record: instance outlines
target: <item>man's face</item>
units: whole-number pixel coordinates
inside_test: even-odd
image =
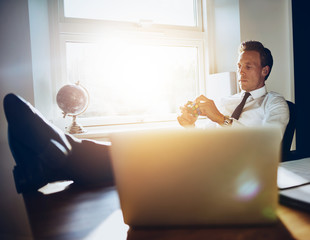
[[[260,54],[256,51],[245,51],[239,55],[238,66],[237,64],[238,70],[238,81],[241,89],[248,92],[251,91],[255,90],[264,86],[265,84],[265,77],[268,73],[269,72],[269,68],[268,66],[262,67],[261,64]]]

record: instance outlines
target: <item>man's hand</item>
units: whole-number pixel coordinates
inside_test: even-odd
[[[203,95],[202,95],[197,98],[196,98],[195,102],[198,103],[199,108],[202,116],[206,116],[207,117],[212,121],[222,125],[224,122],[224,115],[221,113],[220,113],[215,104],[213,100],[209,99]]]
[[[182,107],[180,107],[180,109],[182,114],[180,116],[179,115],[177,119],[180,125],[184,127],[195,127],[195,123],[198,118],[198,116],[193,116],[188,110],[186,106],[186,105]]]

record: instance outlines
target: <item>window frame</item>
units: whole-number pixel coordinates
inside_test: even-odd
[[[204,30],[203,12],[204,0],[194,0],[197,13],[196,20],[197,26],[193,27],[187,26],[179,26],[156,24],[147,25],[142,22],[135,23],[129,22],[122,22],[103,20],[68,18],[64,17],[64,4],[63,0],[54,0],[49,2],[50,31],[52,38],[51,43],[52,73],[52,93],[55,97],[58,90],[64,85],[68,83],[67,79],[66,64],[66,42],[96,42],[96,38],[102,38],[105,34],[110,33],[115,35],[133,39],[133,35],[138,36],[140,40],[148,40],[148,44],[152,45],[173,46],[184,46],[197,47],[198,53],[198,64],[197,69],[198,79],[196,83],[196,95],[206,94],[206,77],[208,74],[206,45],[207,47],[207,36]],[[176,114],[171,114],[164,118],[154,119],[145,117],[143,118],[134,116],[122,117],[98,117],[85,119],[79,117],[79,122],[85,126],[107,125],[136,123],[140,123],[158,121],[176,121]],[[55,119],[59,119],[62,115],[54,101],[54,113]]]
[[[61,23],[78,24],[82,23],[91,24],[99,24],[104,26],[108,26],[114,28],[124,27],[128,29],[132,28],[133,29],[137,28],[137,25],[143,25],[143,21],[138,23],[132,22],[126,22],[118,21],[89,19],[75,18],[68,18],[64,16],[64,0],[55,0],[58,1],[58,13],[59,11],[58,18],[59,22]],[[153,29],[174,29],[196,31],[202,31],[203,29],[203,13],[202,9],[203,1],[201,0],[193,0],[194,4],[194,8],[195,10],[198,14],[195,19],[196,24],[197,25],[192,27],[190,26],[168,25],[169,24],[151,24]]]

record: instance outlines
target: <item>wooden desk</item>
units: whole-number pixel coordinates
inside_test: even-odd
[[[120,209],[117,191],[114,187],[100,187],[88,189],[83,189],[72,184],[70,188],[62,192],[49,195],[44,195],[40,193],[25,194],[24,198],[34,238],[39,240],[50,239],[64,240],[71,239],[77,240],[84,239],[133,240],[148,239],[173,240],[171,239],[182,240],[195,239],[199,240],[204,239],[264,239],[310,239],[310,214],[291,209],[280,205],[278,210],[279,222],[274,225],[270,226],[230,227],[208,227],[166,228],[132,229],[125,225],[122,219],[122,214]]]

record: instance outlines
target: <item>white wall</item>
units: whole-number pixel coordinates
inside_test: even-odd
[[[239,0],[207,0],[208,16],[208,29],[207,31],[209,43],[208,49],[210,64],[209,62],[210,68],[209,70],[210,74],[235,71],[236,69],[236,60],[238,56],[237,50],[240,43],[240,33]]]
[[[31,46],[33,76],[34,94],[35,107],[40,110],[43,115],[49,119],[51,119],[53,115],[53,110],[50,106],[53,101],[52,86],[51,62],[50,41],[48,15],[48,5],[47,0],[28,0],[30,32]]]
[[[0,126],[0,133],[6,132],[6,122],[4,118],[3,111],[2,100],[6,93],[10,92],[14,92],[26,97],[32,104],[34,100],[33,89],[31,62],[30,37],[29,33],[28,12],[27,1],[17,0],[11,1],[0,1],[0,53],[0,94],[1,102],[0,109],[1,113]],[[6,140],[2,134],[1,135],[1,140]]]
[[[237,51],[238,46],[241,41],[250,40],[257,40],[262,42],[265,46],[271,50],[274,58],[274,65],[270,76],[266,83],[267,87],[269,91],[275,91],[281,93],[286,99],[294,101],[294,83],[293,60],[292,30],[291,13],[291,0],[208,0],[212,3],[209,18],[213,19],[213,25],[210,34],[212,34],[210,43],[214,42],[215,46],[212,50],[210,59],[214,59],[214,67],[211,63],[210,73],[214,73],[236,71]]]
[[[27,1],[21,0],[11,0],[9,1],[0,1],[0,190],[1,194],[0,207],[0,239],[31,239],[30,227],[27,220],[27,216],[22,196],[17,194],[15,188],[12,172],[14,161],[10,152],[7,140],[7,125],[4,114],[3,107],[3,99],[6,94],[10,92],[16,93],[24,97],[33,103],[34,99],[32,76],[31,53],[30,46],[29,23]],[[18,235],[13,238],[9,236],[14,233]]]

